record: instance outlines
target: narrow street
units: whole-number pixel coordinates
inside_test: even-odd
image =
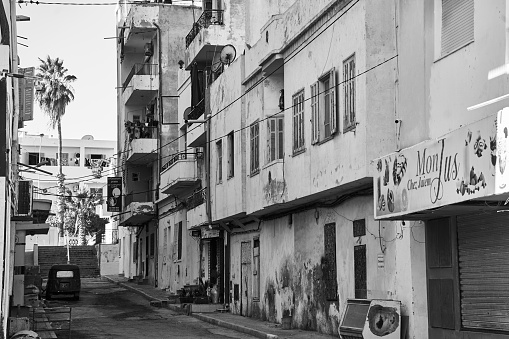
[[[157,308],[150,306],[148,301],[142,297],[128,290],[100,278],[82,279],[82,289],[79,301],[75,301],[65,296],[55,298],[49,302],[49,307],[59,307],[63,306],[72,308],[72,339],[127,338],[135,339],[144,338],[245,338],[250,339],[254,337],[207,323],[186,315],[176,313],[166,308]]]

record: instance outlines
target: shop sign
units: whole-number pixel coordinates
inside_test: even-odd
[[[399,216],[464,201],[509,192],[509,169],[508,163],[509,108],[505,108],[496,114],[451,132],[436,140],[428,140],[406,149],[375,159],[374,192],[374,214],[376,219]]]
[[[211,229],[213,230],[208,229],[204,229],[203,231],[202,229],[201,237],[202,239],[219,238],[220,236],[220,230]]]
[[[122,177],[107,177],[107,212],[120,212],[122,208]]]

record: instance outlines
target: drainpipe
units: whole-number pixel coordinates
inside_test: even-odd
[[[160,179],[161,157],[161,136],[162,130],[161,126],[163,119],[163,112],[162,91],[163,87],[162,76],[162,55],[161,30],[158,24],[154,21],[153,23],[157,30],[158,56],[158,62],[159,74],[158,78],[159,82],[158,98],[159,106],[158,132],[157,151],[158,155],[157,170],[157,182],[156,186],[158,190],[157,193],[159,196]],[[158,276],[159,272],[158,265],[158,245],[157,247],[158,239],[158,234],[159,226],[157,220],[156,232],[155,236],[156,240],[154,244],[157,250],[154,255],[155,279],[155,286],[158,287]]]

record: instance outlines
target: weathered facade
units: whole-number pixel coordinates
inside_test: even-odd
[[[420,293],[418,301],[421,309],[427,310],[428,317],[423,318],[423,314],[409,318],[422,338],[502,338],[507,336],[507,269],[501,244],[507,241],[506,225],[509,220],[505,212],[507,199],[505,167],[507,112],[505,97],[508,85],[505,70],[507,59],[507,2],[495,1],[485,7],[480,1],[447,2],[435,1],[424,3],[400,2],[398,14],[398,104],[396,113],[397,149],[374,160],[375,217],[379,220],[406,220],[406,226],[418,241],[425,242],[425,256],[410,256],[412,275],[421,278],[412,285]]]
[[[508,85],[505,76],[504,19],[508,6],[501,0],[485,6],[478,1],[384,2],[369,0],[215,1],[205,1],[183,36],[181,63],[157,81],[174,85],[160,119],[171,123],[157,146],[160,168],[147,167],[147,161],[125,161],[128,186],[132,170],[145,171],[148,178],[160,178],[148,187],[134,186],[137,191],[154,190],[152,215],[136,226],[124,215],[122,225],[136,227],[125,233],[122,270],[127,277],[142,275],[173,293],[204,283],[213,301],[228,307],[231,313],[277,322],[290,319],[293,327],[338,335],[350,299],[381,299],[401,302],[401,326],[411,338],[473,338],[478,331],[487,338],[503,338],[507,333],[505,270],[502,247],[506,237],[504,212],[507,195],[505,167],[506,111],[502,110]],[[125,108],[125,114],[145,104]]]
[[[169,203],[165,195],[159,195],[160,180],[160,172],[165,163],[178,152],[178,145],[175,141],[178,137],[177,114],[177,76],[180,60],[184,59],[184,39],[188,26],[192,24],[192,8],[164,3],[130,4],[121,2],[117,13],[118,59],[118,131],[119,169],[117,176],[122,177],[124,195],[122,209],[116,216],[121,227],[120,272],[127,277],[146,281],[154,286],[159,286],[160,275],[158,242],[162,230],[157,207],[164,209]],[[167,283],[168,279],[162,278],[163,283]]]

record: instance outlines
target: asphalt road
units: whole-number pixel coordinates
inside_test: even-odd
[[[176,313],[166,308],[157,308],[150,306],[148,301],[142,297],[128,290],[118,286],[108,281],[98,278],[94,279],[82,279],[82,289],[79,302],[63,296],[49,301],[49,307],[71,307],[72,322],[71,327],[71,339],[127,338],[125,339],[172,338],[227,338],[254,339],[254,337],[228,329],[216,326],[196,319],[192,317]],[[57,332],[59,338],[68,338],[64,330],[62,333]]]

